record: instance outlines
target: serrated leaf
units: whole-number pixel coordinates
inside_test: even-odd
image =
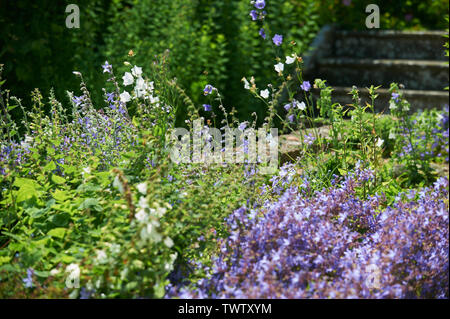
[[[16,199],[18,203],[29,199],[35,197],[37,197],[37,192],[35,188],[34,188],[32,184],[23,184],[17,192],[16,195]]]
[[[60,238],[61,239],[63,238],[67,230],[66,228],[55,228],[51,230],[46,234],[52,237]]]
[[[34,245],[39,246],[45,246],[48,242],[51,239],[48,237],[44,237],[44,238],[34,241],[33,242]]]
[[[52,182],[59,185],[63,184],[67,181],[65,179],[57,175],[55,175],[53,174],[51,178]]]
[[[79,206],[79,210],[93,209],[99,212],[103,210],[103,209],[100,205],[98,200],[95,198],[88,198]]]
[[[54,199],[60,202],[64,202],[66,199],[70,197],[70,195],[65,191],[60,190],[56,190],[52,195]]]
[[[62,213],[58,213],[51,216],[48,220],[56,226],[59,227],[66,227],[69,223],[71,219],[71,217],[70,213],[66,212],[60,212]]]
[[[35,182],[37,181],[31,179],[25,178],[16,178],[13,184],[13,186],[16,186],[20,188],[21,186],[26,185],[31,185],[35,188],[36,188],[40,185],[39,184]]]
[[[46,172],[50,172],[56,169],[57,168],[55,163],[53,162],[55,161],[51,161],[44,167],[44,171]]]
[[[27,211],[33,219],[36,219],[47,213],[55,203],[55,199],[51,199],[46,203],[46,207],[42,209],[38,209],[34,207],[29,211],[27,209]]]
[[[55,149],[52,147],[47,147],[46,150],[49,156],[50,155],[54,155],[55,153]]]

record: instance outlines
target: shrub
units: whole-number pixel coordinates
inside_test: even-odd
[[[448,298],[448,179],[442,177],[433,186],[422,191],[399,194],[394,205],[386,207],[382,196],[375,196],[365,199],[357,197],[357,190],[367,178],[372,179],[373,175],[370,171],[358,170],[347,176],[334,187],[316,192],[310,196],[305,195],[307,180],[301,189],[291,186],[275,202],[261,202],[251,207],[242,207],[234,211],[226,221],[231,233],[227,239],[221,241],[220,250],[210,265],[197,264],[208,275],[198,281],[191,290],[186,287],[168,287],[169,296],[178,296],[182,298]],[[293,168],[286,167],[289,173],[294,174]]]

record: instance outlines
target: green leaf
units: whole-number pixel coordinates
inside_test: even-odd
[[[62,256],[61,256],[59,260],[64,263],[71,263],[76,259],[72,256],[64,255]]]
[[[55,161],[50,161],[44,168],[44,172],[50,172],[56,169],[57,168],[55,163],[53,162]]]
[[[51,216],[48,220],[53,224],[58,227],[66,227],[69,223],[71,220],[71,215],[67,212],[60,212],[62,213],[55,214]]]
[[[81,210],[92,209],[99,212],[103,210],[103,208],[99,205],[99,201],[97,199],[93,198],[87,198],[79,207],[78,209]]]
[[[99,179],[102,185],[103,184],[109,184],[110,182],[111,176],[110,172],[100,172],[95,174]]]
[[[67,174],[71,174],[77,171],[77,168],[73,166],[61,164],[60,166],[63,168],[65,173]]]
[[[154,294],[156,298],[162,298],[165,294],[165,287],[164,282],[159,282],[153,287],[154,289]]]
[[[37,198],[37,192],[35,188],[34,188],[32,184],[23,184],[17,192],[16,197],[17,202],[19,203],[23,201],[27,200],[36,196]]]
[[[9,263],[12,258],[9,256],[0,256],[0,265],[2,265],[8,263]]]
[[[50,273],[49,271],[42,271],[34,270],[34,274],[38,276],[38,277],[45,278],[49,277]]]
[[[60,202],[63,202],[71,196],[68,193],[68,192],[60,190],[56,190],[52,195],[54,199]]]
[[[46,234],[52,237],[60,238],[61,239],[63,238],[67,230],[66,228],[55,228],[51,230]]]
[[[54,182],[56,184],[61,185],[59,184],[63,184],[67,181],[65,179],[57,175],[55,175],[53,174],[51,178],[52,182]]]
[[[39,184],[34,180],[26,178],[16,178],[13,184],[13,186],[21,187],[24,185],[31,185],[35,188],[39,187]]]
[[[27,210],[27,211],[33,219],[36,219],[46,214],[51,208],[55,203],[55,199],[51,199],[46,203],[46,207],[42,209],[37,209],[39,208],[34,207],[30,210]]]
[[[55,153],[55,149],[51,147],[47,147],[46,150],[49,156],[50,155],[54,155]]]
[[[33,242],[34,245],[39,246],[45,246],[48,242],[51,239],[48,237],[44,237],[44,238],[34,241]]]
[[[16,235],[6,231],[2,231],[2,234],[10,237],[19,242],[21,241],[21,238],[20,237]],[[10,248],[12,248],[11,246],[13,245],[11,244],[10,243]]]

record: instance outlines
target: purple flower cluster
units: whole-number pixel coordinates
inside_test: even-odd
[[[198,298],[419,298],[448,298],[449,270],[448,178],[441,178],[430,188],[398,195],[394,205],[386,207],[383,196],[373,196],[363,200],[356,195],[356,189],[362,185],[363,180],[372,178],[370,171],[357,169],[354,173],[344,177],[336,187],[320,191],[306,197],[295,187],[290,187],[274,202],[266,202],[259,207],[251,209],[242,207],[234,211],[227,219],[230,236],[221,242],[219,255],[213,258],[211,271],[191,289],[170,287],[167,297]],[[290,168],[280,174],[288,176]]]
[[[422,161],[443,161],[447,163],[449,162],[449,112],[448,106],[441,112],[439,112],[437,118],[426,113],[419,114],[416,118],[412,119],[411,124],[409,127],[407,125],[400,127],[398,134],[401,138],[398,142],[398,146],[397,156],[401,159],[406,160],[410,158],[416,158]]]
[[[446,107],[440,116],[441,116],[436,128],[432,130],[433,137],[432,152],[435,157],[439,158],[443,158],[446,163],[449,163],[449,106],[447,105]]]
[[[74,119],[58,127],[49,125],[42,125],[42,129],[45,134],[58,137],[61,142],[57,145],[50,145],[58,156],[57,160],[48,155],[46,160],[55,162],[57,168],[53,172],[62,175],[60,164],[65,164],[65,156],[78,151],[84,151],[88,153],[100,155],[103,166],[116,164],[122,151],[134,146],[137,138],[136,129],[128,118],[125,104],[121,102],[118,94],[114,92],[105,92],[105,102],[109,104],[109,108],[96,111],[93,106],[87,91],[82,87],[83,94],[79,96],[73,96],[72,100],[74,108]],[[19,143],[0,140],[0,175],[5,175],[8,169],[13,169],[28,163],[31,151],[35,147],[34,137],[27,136]],[[109,63],[102,66],[106,73],[110,73],[113,80],[112,67]],[[31,134],[37,134],[33,130]]]
[[[27,271],[27,277],[22,279],[23,282],[26,288],[32,288],[33,286],[33,278],[34,270],[30,268],[28,268]]]
[[[316,137],[311,133],[304,136],[304,143],[308,145],[309,146],[311,146],[314,142],[316,139]]]
[[[400,101],[400,97],[399,93],[393,92],[391,95],[391,99],[397,103],[401,102]]]
[[[267,12],[263,10],[266,6],[266,4],[265,0],[255,0],[257,1],[252,1],[252,5],[253,4],[255,9],[252,9],[249,14],[253,22],[254,21],[262,21],[266,18]],[[266,36],[264,28],[260,28],[259,33],[260,36],[264,39],[266,39]]]
[[[30,145],[24,142],[20,144],[13,142],[4,145],[0,144],[0,175],[6,175],[6,167],[10,167],[12,169],[18,166],[22,165],[27,162],[30,152]]]
[[[258,11],[258,10],[262,10],[265,8],[265,4],[266,5],[264,0],[258,0],[254,2],[254,6],[257,10],[251,10],[249,15],[250,15],[253,21],[255,21],[259,19],[262,20],[264,20],[266,13],[265,11]]]

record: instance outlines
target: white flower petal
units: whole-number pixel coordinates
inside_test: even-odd
[[[141,209],[136,213],[135,217],[139,222],[143,222],[147,220],[148,215],[145,211],[145,209]]]
[[[141,183],[137,185],[137,188],[140,193],[144,195],[146,195],[147,191],[147,183],[145,182],[143,183]]]
[[[136,77],[140,77],[142,74],[142,68],[137,66],[134,66],[131,70],[133,75]]]
[[[384,141],[385,140],[379,139],[381,138],[378,138],[376,144],[377,147],[381,147],[383,145]]]
[[[280,62],[281,63],[279,63],[275,65],[274,66],[275,69],[277,73],[280,73],[284,71],[284,64]]]
[[[174,244],[173,240],[169,237],[166,237],[164,241],[164,244],[169,248],[171,248]]]
[[[131,96],[128,92],[124,91],[121,95],[120,93],[120,100],[124,103],[126,103],[130,101],[131,100]]]
[[[134,81],[134,79],[131,73],[127,72],[125,72],[124,76],[122,78],[125,86],[127,86],[133,83]]]
[[[295,56],[286,56],[286,64],[291,64],[295,62]]]

